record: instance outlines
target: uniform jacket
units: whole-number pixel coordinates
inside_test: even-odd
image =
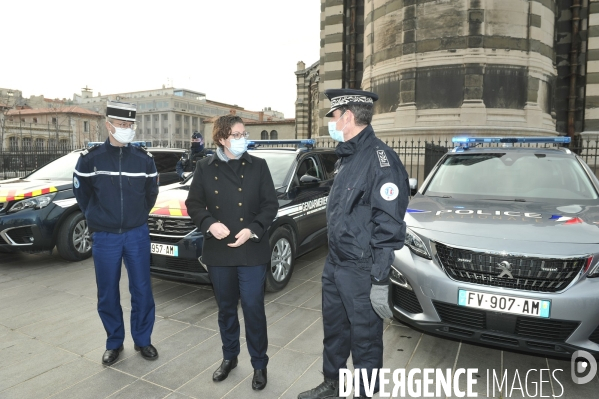
[[[374,284],[387,282],[394,255],[393,251],[402,248],[404,243],[406,227],[403,219],[407,208],[409,191],[408,176],[403,165],[395,152],[375,136],[372,126],[368,125],[363,131],[350,140],[339,144],[335,150],[339,158],[335,167],[335,177],[327,205],[327,216],[329,243],[329,258],[334,264],[341,265],[372,264],[371,277]]]
[[[204,235],[202,261],[209,266],[254,266],[268,263],[271,257],[269,242],[268,230],[278,211],[278,202],[271,175],[265,160],[252,156],[245,152],[240,159],[228,162],[240,162],[238,173],[226,162],[220,160],[217,155],[205,158],[198,162],[186,203],[188,214]],[[232,248],[226,245],[236,241],[235,235],[244,228],[249,228],[259,239],[250,239],[240,247]],[[218,241],[207,230],[213,223],[221,221],[230,231],[230,236]]]
[[[152,156],[143,149],[132,145],[121,147],[112,146],[107,138],[104,144],[82,152],[74,172],[74,193],[78,203],[85,216],[90,230],[117,233],[122,233],[147,223],[148,215],[156,200],[158,192],[156,167]]]

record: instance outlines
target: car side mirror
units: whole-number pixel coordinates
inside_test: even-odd
[[[308,185],[317,183],[321,180],[317,178],[317,177],[309,175],[304,175],[300,177],[300,185]]]
[[[410,196],[414,196],[417,192],[418,190],[418,182],[416,178],[409,178]]]

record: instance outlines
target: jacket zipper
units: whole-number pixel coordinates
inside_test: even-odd
[[[122,159],[122,147],[118,150],[120,150],[119,159],[119,182],[120,192],[121,212],[121,221],[120,226],[119,233],[122,233],[123,217],[123,212],[124,214],[123,207],[123,198],[122,177],[121,163]]]

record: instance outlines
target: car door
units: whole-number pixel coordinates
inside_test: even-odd
[[[300,245],[310,245],[310,241],[317,239],[326,233],[326,204],[330,190],[330,185],[328,179],[321,162],[317,154],[311,154],[300,160],[294,175],[292,184],[295,196],[294,201],[301,206],[301,217],[297,219],[299,234],[299,240]]]

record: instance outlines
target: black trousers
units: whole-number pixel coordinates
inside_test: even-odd
[[[371,377],[373,369],[382,367],[383,359],[383,320],[377,315],[372,307],[370,299],[371,281],[370,273],[371,267],[370,263],[348,265],[334,265],[327,258],[322,277],[322,307],[324,334],[323,371],[324,377],[339,379],[339,369],[347,367],[347,360],[351,352],[354,369],[366,369]],[[365,395],[364,387],[361,381],[360,388],[360,395]],[[378,381],[374,391],[378,392]]]
[[[223,359],[230,360],[237,357],[240,352],[239,338],[240,334],[240,326],[238,316],[238,305],[240,298],[243,311],[247,345],[251,359],[251,363],[254,369],[265,369],[269,359],[266,353],[268,344],[266,320],[264,302],[264,287],[266,275],[266,265],[241,267],[209,266],[208,269],[219,310],[218,315],[218,322],[222,341]]]

